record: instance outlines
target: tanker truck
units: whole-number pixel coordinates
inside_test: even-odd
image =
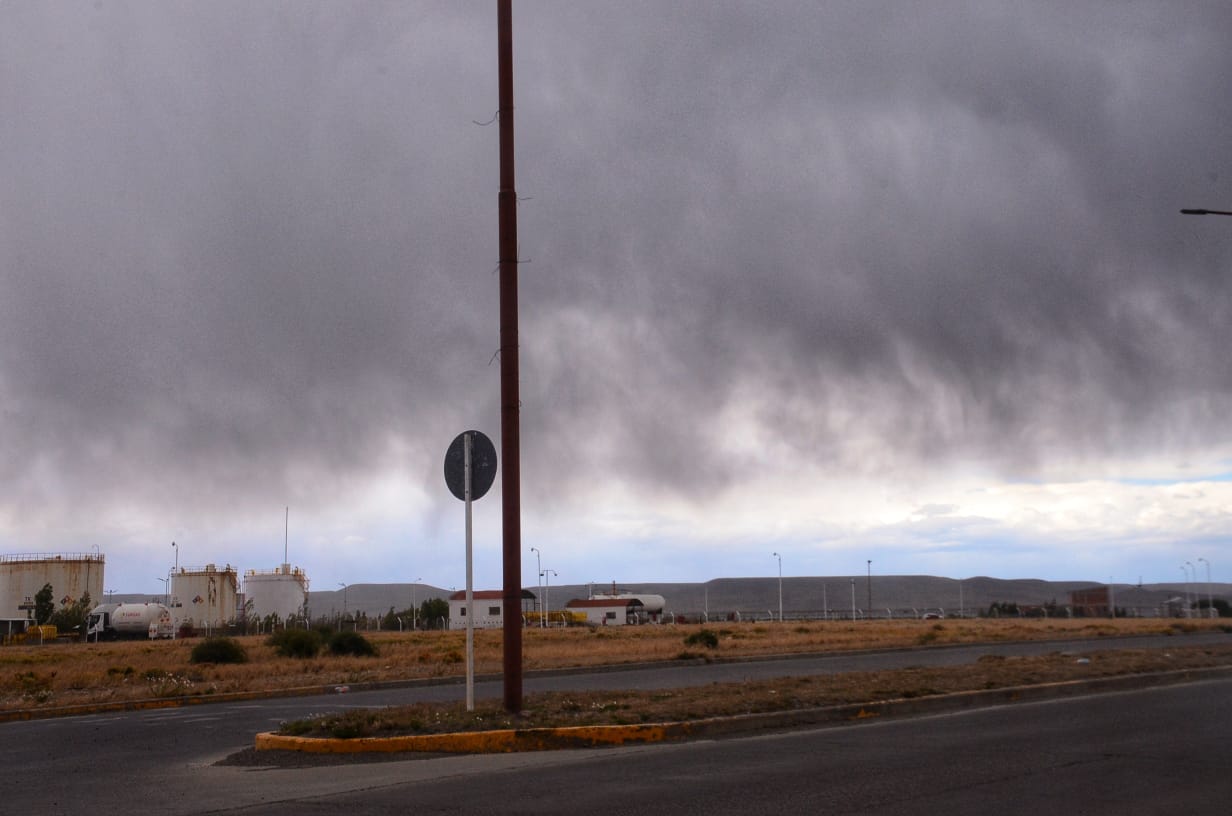
[[[119,604],[110,603],[97,606],[88,616],[87,639],[92,636],[95,640],[104,639],[109,640],[147,638],[174,638],[175,630],[170,609],[161,603],[131,603]]]

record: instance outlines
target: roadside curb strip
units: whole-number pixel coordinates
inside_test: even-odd
[[[268,732],[255,735],[256,751],[284,751],[319,754],[397,753],[408,752],[451,753],[502,753],[595,747],[738,735],[762,731],[845,724],[889,717],[919,716],[995,706],[1172,685],[1232,675],[1232,666],[1211,667],[964,692],[927,697],[847,704],[826,707],[653,724],[536,728],[346,739],[286,736]]]

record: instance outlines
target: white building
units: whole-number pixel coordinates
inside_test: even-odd
[[[498,629],[504,626],[503,605],[504,592],[500,590],[473,590],[472,594],[474,627],[478,629]],[[449,620],[449,628],[453,630],[465,629],[467,625],[466,591],[456,591],[448,599],[450,611]],[[528,590],[522,590],[522,613],[524,626],[526,613],[535,609],[536,596]]]
[[[503,627],[503,591],[497,590],[472,591],[473,615],[473,626],[478,629],[498,629]],[[450,615],[449,626],[450,630],[465,629],[467,625],[466,591],[459,591],[452,594],[449,598]]]
[[[566,604],[566,610],[576,613],[585,613],[587,624],[598,625],[623,625],[637,623],[643,605],[640,599],[629,597],[607,598],[573,599]]]
[[[591,593],[591,600],[635,600],[639,602],[639,606],[637,610],[637,619],[630,623],[660,622],[665,606],[665,600],[662,595],[644,593],[618,592],[613,584],[612,592],[608,593]]]

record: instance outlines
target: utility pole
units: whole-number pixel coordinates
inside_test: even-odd
[[[518,307],[518,250],[514,161],[514,122],[511,0],[497,0],[499,119],[499,282],[501,417],[503,591],[503,658],[504,704],[507,711],[518,714],[522,708],[522,654],[520,536],[520,427]]]

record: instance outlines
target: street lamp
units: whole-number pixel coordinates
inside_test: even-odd
[[[872,606],[871,583],[871,558],[867,562],[867,593],[868,613],[871,618],[873,606]]]
[[[344,614],[339,626],[340,632],[342,628],[342,621],[345,621],[347,614],[347,584],[343,582],[339,582],[338,585],[343,588],[344,594]]]
[[[539,549],[535,547],[530,547],[531,551],[535,553],[536,557],[537,573],[537,590],[541,597],[540,629],[544,627],[544,621],[542,601],[543,589],[543,573],[540,556],[541,554]]]
[[[178,573],[178,546],[174,540],[171,545],[175,552],[175,563],[174,572]]]
[[[168,583],[170,579],[169,577],[160,577],[155,580],[160,580],[164,582],[164,603],[169,604],[169,590]]]
[[[1210,562],[1203,557],[1198,557],[1197,560],[1205,563],[1207,576],[1208,600],[1208,608],[1207,617],[1215,617],[1215,611],[1213,605]]]
[[[550,569],[546,569],[541,573],[544,580],[544,613],[545,617],[550,615],[550,604],[548,595],[550,586],[550,581],[549,574],[552,575],[558,576],[558,573],[554,570]]]
[[[1190,597],[1189,572],[1186,565],[1190,562],[1186,562],[1180,566],[1184,577],[1185,613],[1185,617],[1192,617],[1192,613]]]
[[[778,559],[778,589],[779,611],[779,619],[780,623],[783,622],[783,605],[782,582],[782,562],[781,555],[776,552],[771,554]]]
[[[1196,567],[1191,561],[1185,561],[1190,571],[1191,579],[1191,593],[1192,597],[1191,604],[1191,609],[1194,609],[1198,605],[1199,593],[1196,586],[1197,580],[1197,574]]]
[[[1182,209],[1180,213],[1187,215],[1213,215],[1232,216],[1232,211],[1225,211],[1205,209]]]
[[[417,584],[422,581],[422,578],[416,578],[412,585],[412,619],[413,623],[412,627],[413,631],[417,629],[416,589]]]

